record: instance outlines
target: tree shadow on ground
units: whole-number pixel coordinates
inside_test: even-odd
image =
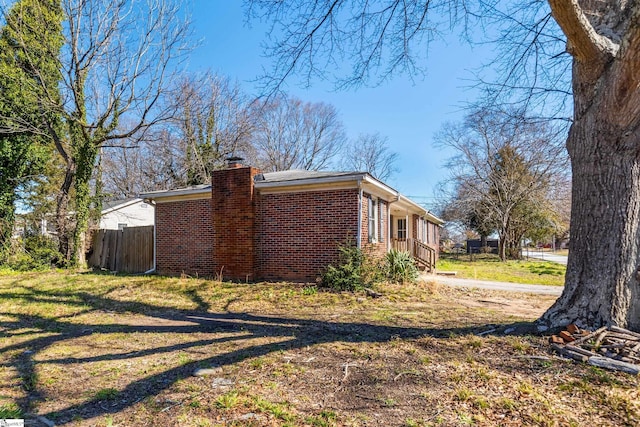
[[[352,322],[337,322],[225,312],[217,313],[208,312],[209,305],[195,293],[187,293],[199,309],[193,310],[180,310],[143,303],[122,301],[87,292],[37,290],[30,287],[29,293],[17,292],[2,293],[3,299],[13,299],[36,303],[53,302],[79,307],[79,311],[70,316],[49,317],[16,313],[3,313],[8,320],[0,320],[0,337],[34,334],[35,338],[0,347],[2,366],[13,367],[21,378],[26,394],[17,404],[26,413],[46,397],[37,385],[37,355],[50,347],[68,340],[103,334],[148,334],[167,333],[188,335],[194,333],[242,333],[242,336],[230,336],[165,345],[160,343],[152,348],[124,353],[111,353],[88,357],[61,357],[45,361],[52,364],[71,364],[131,359],[143,356],[166,353],[206,345],[262,337],[272,338],[279,341],[242,348],[184,364],[130,382],[119,394],[120,398],[106,406],[101,402],[92,398],[44,416],[55,418],[57,425],[64,424],[79,417],[88,418],[121,411],[146,398],[155,395],[168,388],[177,381],[191,376],[197,368],[209,366],[221,367],[275,352],[334,342],[365,343],[380,343],[398,339],[415,339],[428,336],[440,338],[494,330],[493,334],[507,329],[516,334],[530,333],[532,325],[528,323],[452,328],[424,328],[389,326]],[[74,323],[72,317],[82,314],[102,311],[123,315],[142,315],[157,321],[159,324],[132,325],[113,323]]]

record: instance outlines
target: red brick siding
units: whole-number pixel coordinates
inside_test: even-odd
[[[254,241],[256,232],[255,223],[254,176],[259,172],[256,168],[244,167],[215,171],[212,175],[212,199],[211,212],[213,224],[213,240],[208,244],[213,246],[213,268],[216,273],[222,272],[222,278],[237,280],[253,280],[255,276],[255,254]]]
[[[314,281],[328,264],[335,262],[338,254],[337,247],[349,240],[355,244],[358,213],[358,189],[353,189],[289,193],[280,193],[259,195],[256,222],[257,229],[256,240],[257,276],[262,279],[271,280]]]
[[[210,215],[211,209],[211,199],[206,199],[158,203],[155,210],[156,222],[156,269],[160,274],[175,275],[183,273],[191,275],[213,276],[212,244],[213,232]]]
[[[369,201],[370,195],[366,193],[363,193],[362,204],[362,212],[361,245],[363,250],[372,255],[377,257],[381,257],[385,255],[387,251],[387,241],[389,238],[389,233],[387,215],[388,204],[384,200],[378,199],[376,201],[376,206],[378,218],[378,241],[374,243],[369,241]],[[381,223],[380,219],[383,214],[385,215],[383,223]],[[380,236],[383,236],[383,241],[380,241]]]

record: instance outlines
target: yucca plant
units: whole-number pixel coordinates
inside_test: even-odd
[[[385,260],[385,267],[387,279],[391,282],[396,283],[414,283],[417,281],[419,274],[418,270],[412,257],[409,252],[392,249],[392,250],[387,253]]]

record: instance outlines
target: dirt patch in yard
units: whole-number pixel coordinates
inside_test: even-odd
[[[496,311],[506,315],[517,317],[532,318],[538,318],[550,306],[549,302],[546,298],[541,301],[533,301],[521,298],[521,295],[511,295],[508,297],[498,295],[474,296],[469,296],[465,295],[458,301],[462,305],[471,308],[478,308]]]
[[[637,378],[624,374],[607,372],[568,361],[549,353],[545,337],[479,334],[496,328],[536,319],[553,301],[553,297],[470,289],[456,289],[425,283],[415,286],[382,286],[383,298],[372,299],[363,294],[324,293],[311,286],[284,284],[229,284],[201,280],[49,273],[17,277],[0,275],[0,358],[0,410],[16,410],[29,419],[40,415],[62,426],[339,426],[516,425],[636,425],[640,422]]]

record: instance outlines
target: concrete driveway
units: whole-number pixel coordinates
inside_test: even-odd
[[[460,287],[471,287],[503,291],[520,292],[527,293],[560,296],[564,287],[560,286],[536,285],[502,282],[486,281],[470,279],[466,279],[428,274],[424,274],[423,278],[426,280],[444,284],[449,286]]]
[[[544,260],[553,262],[565,265],[567,265],[567,261],[568,257],[565,255],[559,255],[552,252],[547,252],[527,250],[523,250],[523,255],[526,259],[526,257]]]

